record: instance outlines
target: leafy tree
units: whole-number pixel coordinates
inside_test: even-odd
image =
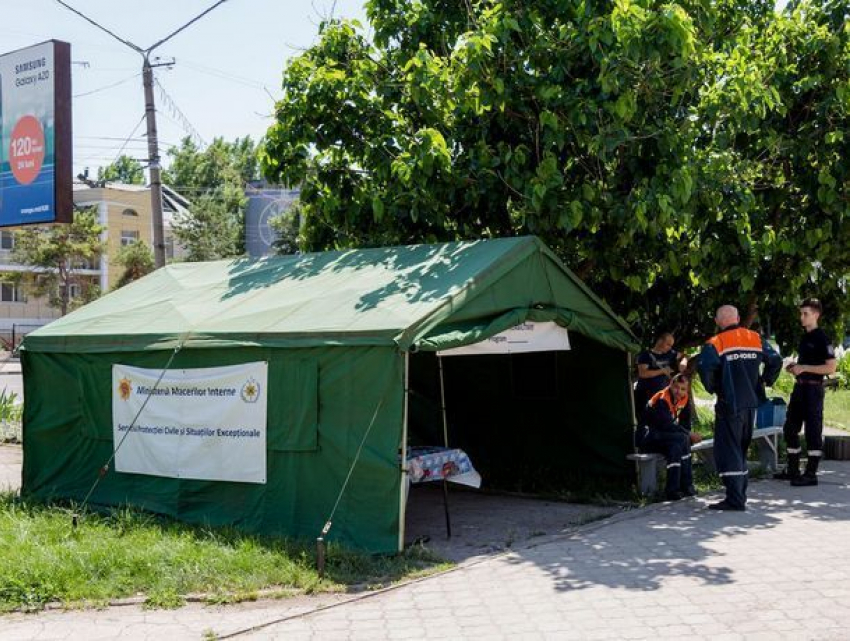
[[[243,228],[241,216],[237,216],[227,207],[227,203],[214,195],[205,194],[194,200],[188,213],[175,215],[172,225],[173,232],[178,242],[186,248],[186,260],[191,261],[205,261],[241,255],[244,251]]]
[[[144,241],[137,240],[120,249],[116,257],[117,264],[123,268],[123,272],[116,284],[117,289],[148,274],[155,270],[155,262],[153,254],[150,248]]]
[[[99,285],[92,277],[81,274],[81,270],[92,267],[104,248],[100,236],[104,229],[97,221],[96,209],[90,208],[75,213],[73,222],[69,224],[56,224],[45,227],[32,227],[16,232],[13,261],[30,266],[34,269],[21,275],[24,286],[38,296],[46,296],[50,306],[60,309],[63,316],[72,308],[91,301],[100,295]],[[79,289],[79,296],[71,296],[74,286]]]
[[[791,6],[785,15],[775,13],[772,2],[618,0],[607,4],[565,0],[447,3],[442,0],[370,0],[366,8],[375,37],[370,41],[356,22],[324,23],[319,43],[289,63],[284,75],[284,94],[260,156],[269,179],[301,185],[304,243],[310,249],[537,234],[644,334],[663,326],[692,340],[711,329],[710,313],[719,303],[736,302],[753,316],[760,304],[764,318],[794,317],[793,300],[815,286],[835,309],[848,272],[847,250],[816,244],[847,227],[843,186],[850,177],[834,162],[840,154],[850,57],[846,29],[837,27],[841,10],[825,0]],[[824,199],[825,162],[837,195],[827,208]],[[775,181],[784,154],[799,169]],[[804,121],[808,134],[799,142],[790,133]],[[776,278],[790,267],[809,278]],[[811,213],[797,221],[795,204],[807,204]],[[818,231],[808,231],[814,211],[819,211]]]
[[[245,184],[258,178],[258,163],[255,145],[249,136],[229,143],[218,137],[202,151],[190,138],[185,138],[179,147],[169,150],[171,165],[163,174],[163,181],[193,201],[188,214],[173,221],[175,235],[188,249],[188,260],[208,260],[244,254],[244,213],[247,203]]]
[[[144,173],[141,164],[136,160],[125,155],[121,155],[114,162],[107,166],[99,168],[98,173],[98,181],[109,182],[114,182],[126,184],[144,184]]]
[[[295,254],[302,250],[304,242],[301,232],[302,209],[299,201],[295,201],[288,209],[269,219],[269,225],[275,233],[275,238],[272,244],[272,248],[275,253],[281,255],[288,255]]]

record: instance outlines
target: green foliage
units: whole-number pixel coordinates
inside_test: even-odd
[[[849,431],[850,431],[850,389],[841,389],[839,390],[828,390],[825,395],[824,408],[824,421],[826,425]]]
[[[22,404],[18,402],[17,394],[13,392],[8,392],[5,389],[0,392],[0,443],[11,442],[20,442],[21,438],[21,428],[23,409]]]
[[[815,291],[826,302],[828,318],[839,322],[850,310],[843,288],[850,263],[850,246],[838,240],[850,235],[846,185],[850,185],[847,130],[850,93],[850,46],[837,4],[823,0],[793,4],[781,15],[766,1],[588,3],[581,0],[442,2],[367,1],[372,41],[356,22],[324,22],[319,42],[287,65],[274,123],[260,152],[263,170],[270,179],[301,185],[304,247],[318,249],[537,234],[643,334],[665,326],[689,343],[712,330],[712,312],[719,303],[736,302],[748,320],[760,312],[762,323],[771,320],[783,343],[789,340],[799,298]]]
[[[280,255],[288,255],[295,254],[302,250],[304,240],[301,234],[301,228],[302,210],[300,202],[296,201],[285,211],[269,219],[269,225],[276,235],[275,239],[272,244],[273,251]]]
[[[256,598],[256,591],[271,588],[294,595],[322,591],[337,591],[350,584],[385,583],[446,567],[432,556],[416,550],[390,557],[376,557],[329,545],[326,579],[319,579],[315,569],[314,547],[286,540],[250,536],[233,530],[193,527],[128,509],[118,509],[101,515],[83,512],[77,528],[71,527],[72,510],[38,504],[7,494],[0,494],[0,611],[42,608],[48,602],[103,604],[109,600],[144,593],[149,607],[178,607],[189,593],[204,593],[211,602],[227,602],[241,598]]]
[[[241,255],[244,251],[244,211],[247,203],[245,184],[258,178],[258,163],[255,145],[250,137],[238,138],[233,143],[217,138],[202,151],[189,137],[183,139],[180,146],[169,150],[171,164],[163,173],[163,182],[192,200],[188,214],[175,219],[173,227],[175,236],[187,249],[187,257],[189,261],[210,260]]]
[[[63,315],[75,307],[91,301],[100,296],[100,289],[96,281],[80,273],[82,269],[89,268],[98,260],[104,246],[100,236],[104,229],[97,221],[96,209],[90,208],[75,212],[73,222],[69,224],[56,224],[45,227],[30,227],[15,233],[15,245],[12,258],[17,263],[37,268],[20,276],[27,290],[38,296],[46,296],[50,306],[60,309]],[[72,286],[79,287],[79,296],[72,296]]]
[[[795,377],[791,374],[783,369],[778,378],[774,383],[772,387],[767,390],[769,396],[773,396],[778,395],[787,398],[793,389],[795,382]]]
[[[116,256],[116,263],[123,268],[123,272],[116,284],[117,289],[150,273],[155,270],[155,263],[153,253],[146,243],[140,240],[137,240],[121,248]]]
[[[144,172],[139,161],[125,155],[121,155],[112,164],[98,169],[98,182],[114,182],[126,184],[144,184]]]
[[[243,253],[243,234],[242,215],[228,208],[226,200],[214,194],[205,194],[194,200],[188,213],[175,215],[172,228],[177,241],[186,248],[186,257],[188,261],[205,261],[237,256]]]
[[[840,388],[846,390],[850,390],[850,351],[839,349],[836,355],[837,357],[837,369],[836,373],[838,378]]]

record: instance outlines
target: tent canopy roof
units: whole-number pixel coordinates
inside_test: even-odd
[[[71,352],[164,349],[178,344],[195,346],[248,345],[285,345],[298,346],[348,344],[383,345],[396,344],[407,351],[443,323],[455,323],[492,317],[512,309],[550,308],[565,311],[576,319],[579,330],[608,344],[631,350],[635,348],[631,330],[534,236],[477,241],[326,252],[293,256],[172,264],[105,296],[25,337],[26,350]]]

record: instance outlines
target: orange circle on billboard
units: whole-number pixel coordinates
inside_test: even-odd
[[[44,132],[40,123],[34,116],[26,115],[19,119],[13,128],[11,134],[9,156],[11,172],[18,183],[25,185],[32,183],[38,175],[42,167],[45,154],[45,141]]]

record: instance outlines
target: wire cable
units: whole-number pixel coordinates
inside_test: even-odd
[[[360,457],[364,445],[369,435],[385,399],[387,395],[383,395],[377,406],[367,429],[361,441],[343,484],[329,516],[321,532],[322,537],[326,536],[329,532],[332,526],[332,521],[352,475],[355,467]]]
[[[76,99],[82,97],[98,93],[118,86],[126,83],[132,80],[141,76],[141,73],[137,73],[133,75],[125,78],[116,82],[103,86],[96,89],[81,93],[72,95],[72,98]]]
[[[142,412],[155,392],[177,354],[181,350],[189,335],[185,335],[180,341],[173,351],[167,363],[161,371],[157,380],[151,388],[138,411],[106,463],[99,470],[98,475],[84,499],[81,505],[81,512],[85,509],[92,494],[108,471],[110,466],[127,437],[131,432]],[[74,515],[74,524],[76,525],[76,515]]]

